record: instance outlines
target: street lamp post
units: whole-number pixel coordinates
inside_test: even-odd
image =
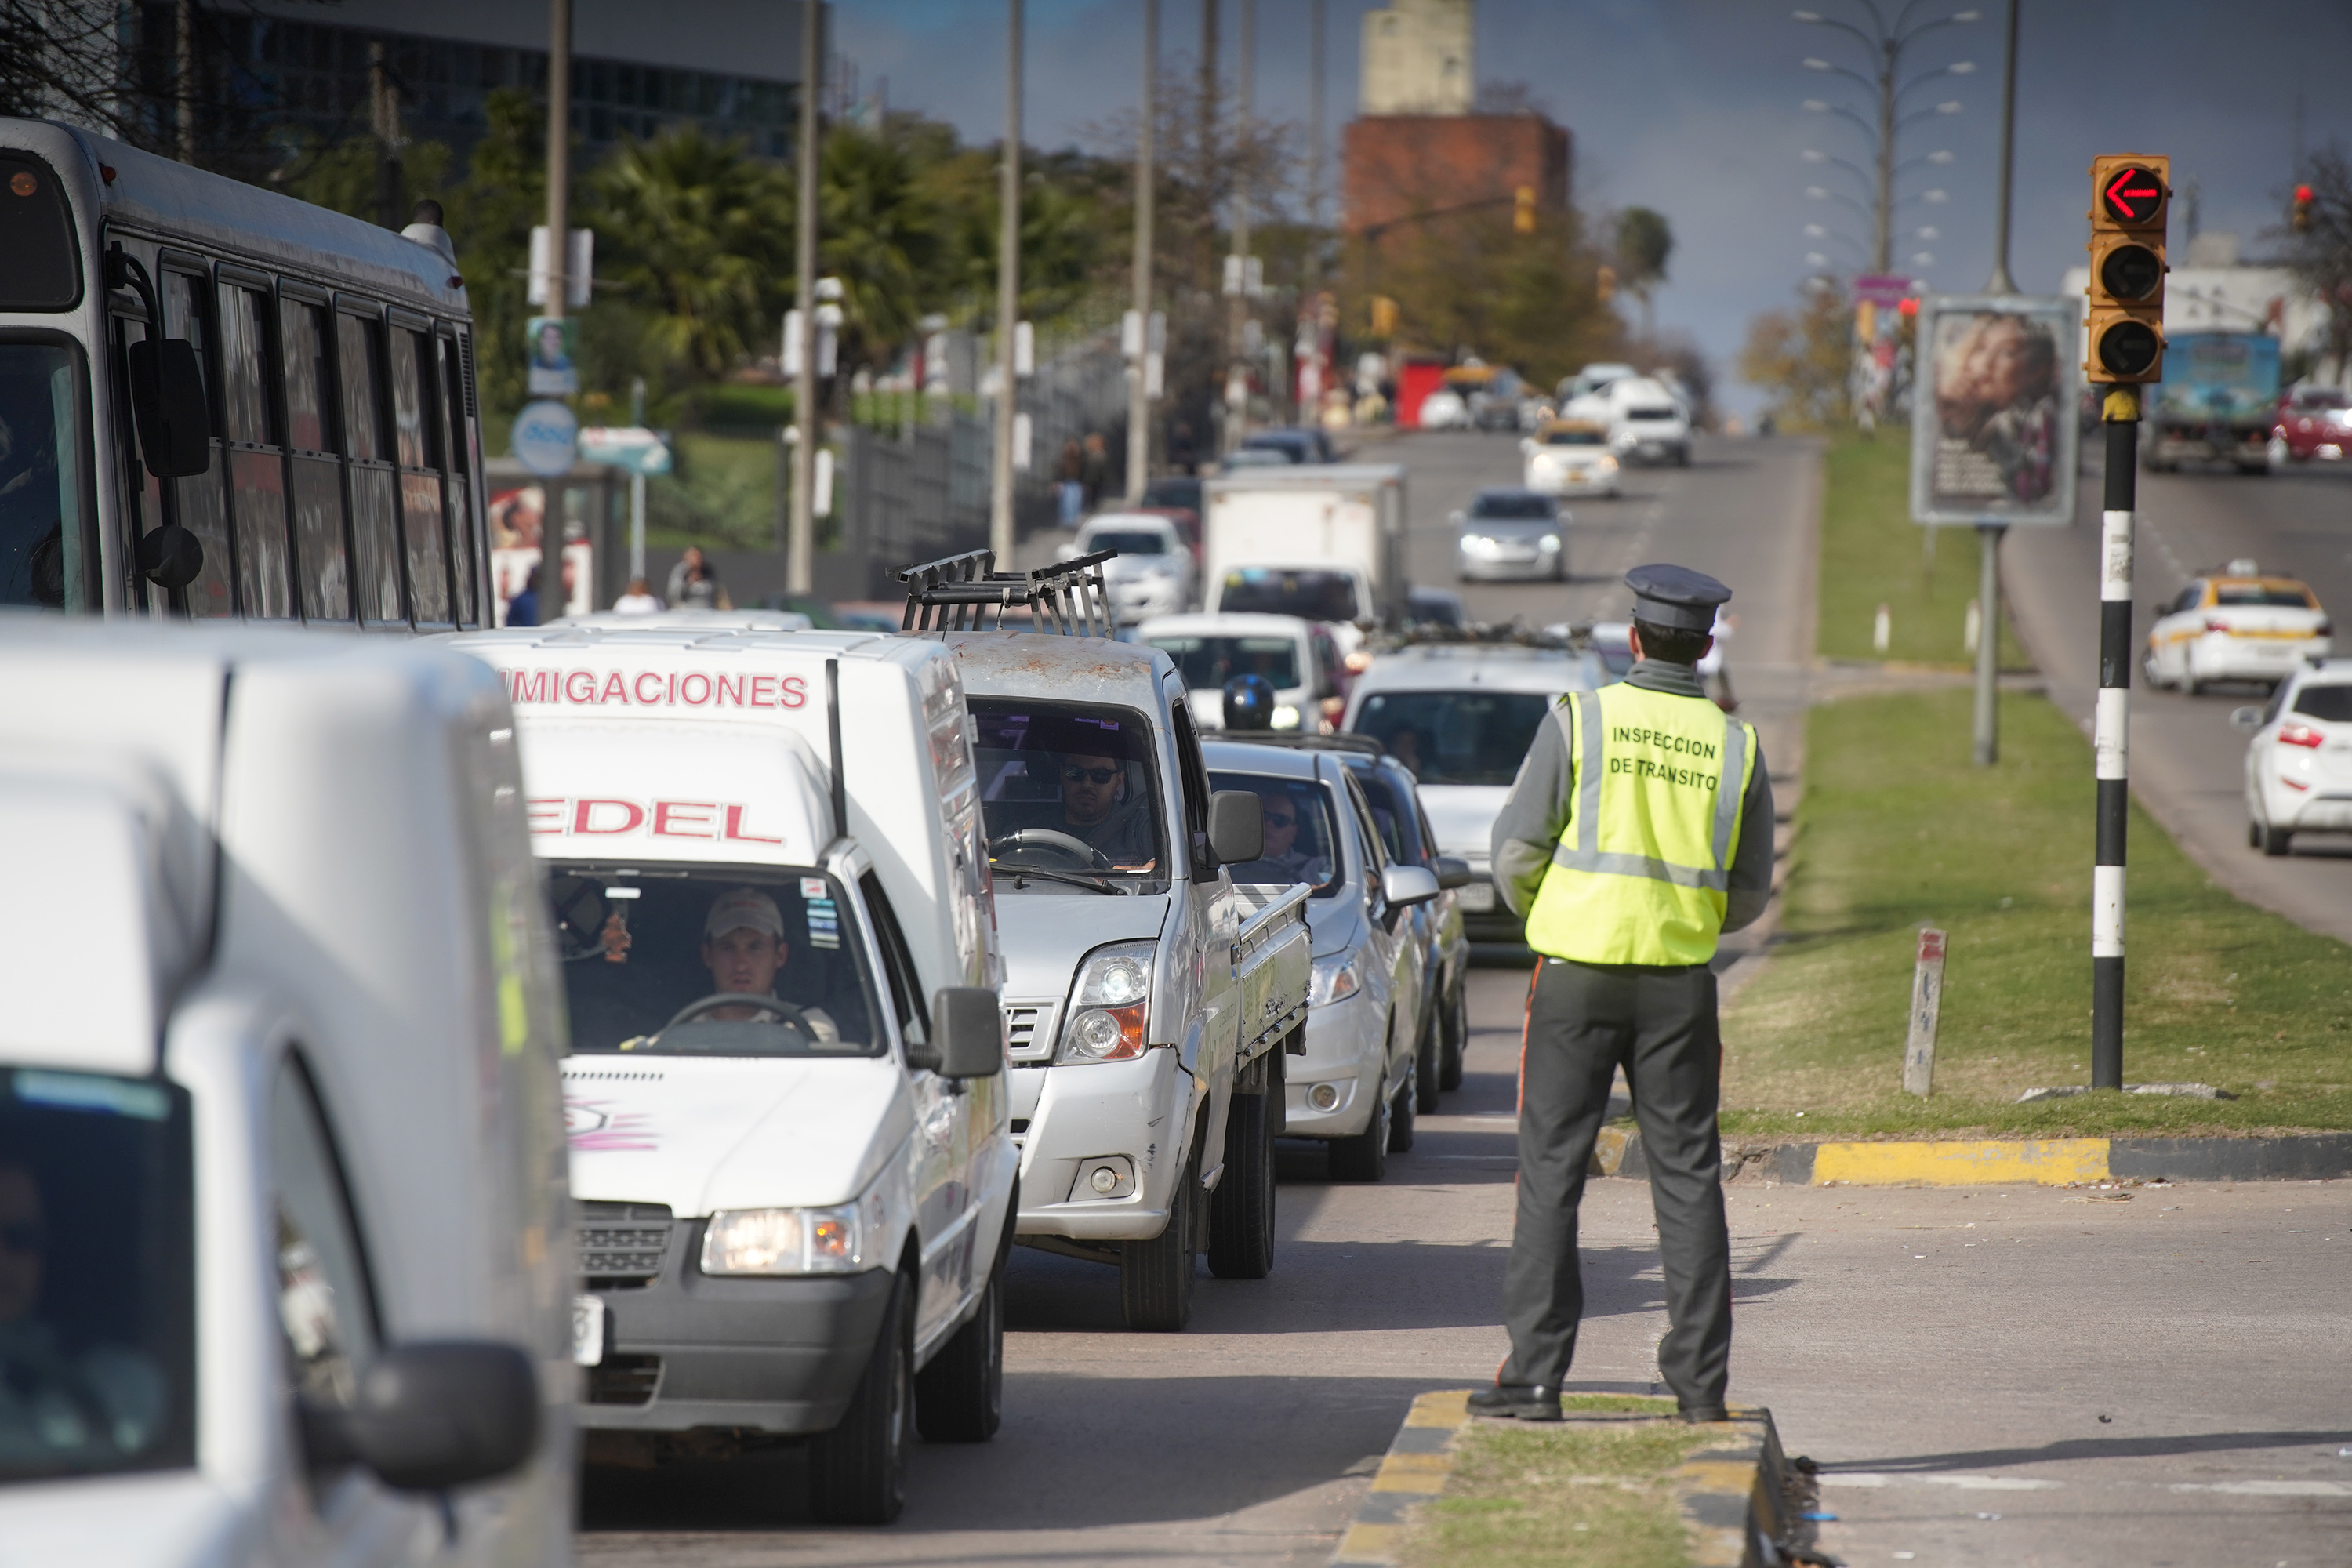
[[[1815,57],[1803,60],[1806,68],[1845,77],[1875,94],[1877,102],[1874,122],[1845,110],[1809,101],[1807,109],[1840,114],[1857,122],[1873,140],[1874,153],[1872,253],[1876,271],[1883,276],[1892,271],[1895,176],[1899,169],[1895,154],[1899,131],[1921,115],[1904,116],[1898,110],[1903,98],[1916,89],[1943,76],[1971,74],[1973,62],[1956,62],[1904,81],[1900,77],[1905,51],[1936,28],[1976,22],[1979,14],[1970,9],[1906,26],[1906,5],[1891,26],[1876,0],[1858,0],[1872,24],[1868,29],[1806,9],[1792,13],[1798,21],[1843,31],[1859,40],[1871,55],[1872,69],[1867,75]],[[1957,103],[1938,106],[1934,113],[1957,112]]]

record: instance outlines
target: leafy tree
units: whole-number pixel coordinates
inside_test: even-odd
[[[924,184],[915,153],[905,142],[844,125],[826,135],[820,162],[819,272],[843,280],[845,329],[840,348],[844,366],[884,363],[897,347],[912,337],[940,283],[948,244],[944,217],[931,191]]]
[[[491,91],[486,101],[486,131],[471,153],[467,178],[452,186],[443,199],[446,225],[455,244],[475,319],[478,386],[482,402],[491,410],[512,411],[525,400],[525,330],[531,309],[525,300],[530,228],[545,220],[545,110],[525,89],[510,88]]]
[[[1614,240],[1619,282],[1640,300],[1643,312],[1643,335],[1645,340],[1654,337],[1653,296],[1656,285],[1667,279],[1667,262],[1675,243],[1667,218],[1651,208],[1636,206],[1624,209],[1616,217]]]
[[[1852,313],[1843,289],[1831,285],[1808,292],[1799,311],[1769,311],[1753,319],[1738,363],[1741,379],[1768,391],[1776,420],[1788,428],[1822,429],[1846,423],[1852,416],[1850,390]]]

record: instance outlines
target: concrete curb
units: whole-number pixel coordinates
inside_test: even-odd
[[[2352,1133],[2263,1138],[2151,1138],[1788,1142],[1760,1147],[1725,1144],[1726,1180],[1752,1166],[1768,1178],[1790,1184],[1976,1185],[1999,1184],[2055,1185],[2131,1179],[2197,1182],[2310,1181],[2352,1176]],[[1595,1174],[1645,1179],[1649,1173],[1637,1130],[1604,1127],[1595,1148]]]
[[[1692,1568],[1760,1568],[1787,1561],[1778,1543],[1787,1538],[1785,1458],[1769,1409],[1735,1410],[1732,1419],[1715,1427],[1721,1438],[1691,1455],[1672,1477],[1672,1493],[1688,1531]],[[1415,1400],[1376,1473],[1370,1489],[1329,1560],[1333,1568],[1393,1568],[1402,1549],[1410,1508],[1442,1495],[1453,1468],[1454,1442],[1469,1420],[1466,1389],[1423,1394]]]

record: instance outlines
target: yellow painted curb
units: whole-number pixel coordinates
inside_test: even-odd
[[[2109,1179],[2109,1139],[2095,1138],[2039,1141],[1980,1141],[1937,1142],[1826,1142],[1817,1146],[1812,1162],[1812,1185],[1843,1182],[1860,1184],[1970,1185],[2007,1183],[2057,1185]]]

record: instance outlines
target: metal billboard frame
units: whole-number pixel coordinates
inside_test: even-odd
[[[1910,511],[1914,521],[1924,526],[2072,526],[2075,521],[2080,439],[2079,406],[2083,377],[2075,357],[2080,340],[2081,304],[2074,298],[2011,295],[1928,296],[1920,299],[1914,353]],[[2052,488],[2047,497],[2033,504],[1990,500],[1973,504],[1940,504],[1933,485],[1940,443],[1938,339],[1942,321],[1960,317],[2020,316],[2047,326],[2053,337],[2055,426],[2051,461]]]

